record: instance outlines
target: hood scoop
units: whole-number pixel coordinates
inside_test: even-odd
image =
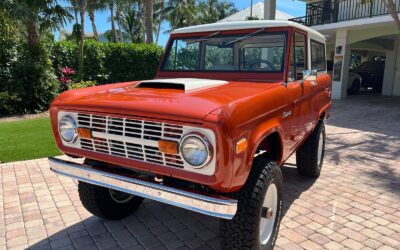
[[[227,81],[215,80],[206,79],[190,78],[176,78],[172,79],[158,79],[146,81],[139,82],[136,88],[141,88],[164,89],[170,89],[181,90],[186,92],[198,89],[208,88],[226,84],[228,83]]]

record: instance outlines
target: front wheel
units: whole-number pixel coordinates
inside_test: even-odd
[[[81,201],[83,205],[89,212],[98,217],[106,219],[117,220],[121,219],[128,216],[138,209],[143,200],[143,198],[115,190],[102,187],[90,184],[83,182],[79,182],[78,185],[79,196]]]
[[[235,216],[232,220],[222,220],[220,228],[221,240],[221,248],[226,249],[273,249],[277,238],[281,218],[282,204],[282,173],[280,168],[275,162],[270,160],[264,156],[257,156],[253,163],[252,170],[244,187],[237,193],[238,203],[238,210]]]

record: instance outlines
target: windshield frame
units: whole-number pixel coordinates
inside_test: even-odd
[[[187,73],[192,73],[207,74],[214,73],[233,74],[237,74],[241,75],[246,74],[255,74],[280,75],[286,72],[288,51],[288,47],[289,29],[276,29],[265,28],[265,30],[250,37],[266,35],[284,35],[283,51],[282,60],[282,64],[280,69],[276,71],[256,70],[241,70],[241,65],[239,65],[239,70],[181,70],[167,69],[165,68],[168,58],[168,56],[173,48],[174,44],[176,40],[193,39],[199,39],[211,34],[218,32],[216,31],[212,31],[204,33],[198,34],[189,33],[185,34],[171,35],[166,47],[166,51],[159,67],[158,73],[182,74]],[[222,31],[217,35],[210,38],[223,37],[234,37],[238,38],[246,36],[261,29],[257,29],[245,30],[238,30]]]

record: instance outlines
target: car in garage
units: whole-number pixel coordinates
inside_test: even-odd
[[[369,61],[363,62],[363,63],[354,69],[351,73],[356,74],[358,74],[361,78],[362,79],[361,83],[361,87],[368,89],[368,88],[372,88],[374,92],[380,92],[382,91],[383,79],[384,75],[385,61],[381,60],[371,60]]]
[[[362,86],[362,78],[360,74],[356,73],[357,72],[350,71],[348,77],[347,92],[350,94],[358,94]],[[332,60],[328,60],[327,63],[327,70],[330,75],[333,76],[333,71],[334,63]]]

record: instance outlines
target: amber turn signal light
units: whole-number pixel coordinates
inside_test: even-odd
[[[91,139],[92,137],[91,130],[87,128],[83,128],[79,127],[77,129],[78,136],[81,138],[87,139]]]
[[[240,153],[245,151],[246,150],[248,146],[248,142],[247,139],[244,138],[240,140],[236,143],[236,154],[240,154]]]
[[[159,149],[160,152],[168,154],[178,154],[178,143],[176,142],[163,140],[159,140],[161,141],[158,141]]]

